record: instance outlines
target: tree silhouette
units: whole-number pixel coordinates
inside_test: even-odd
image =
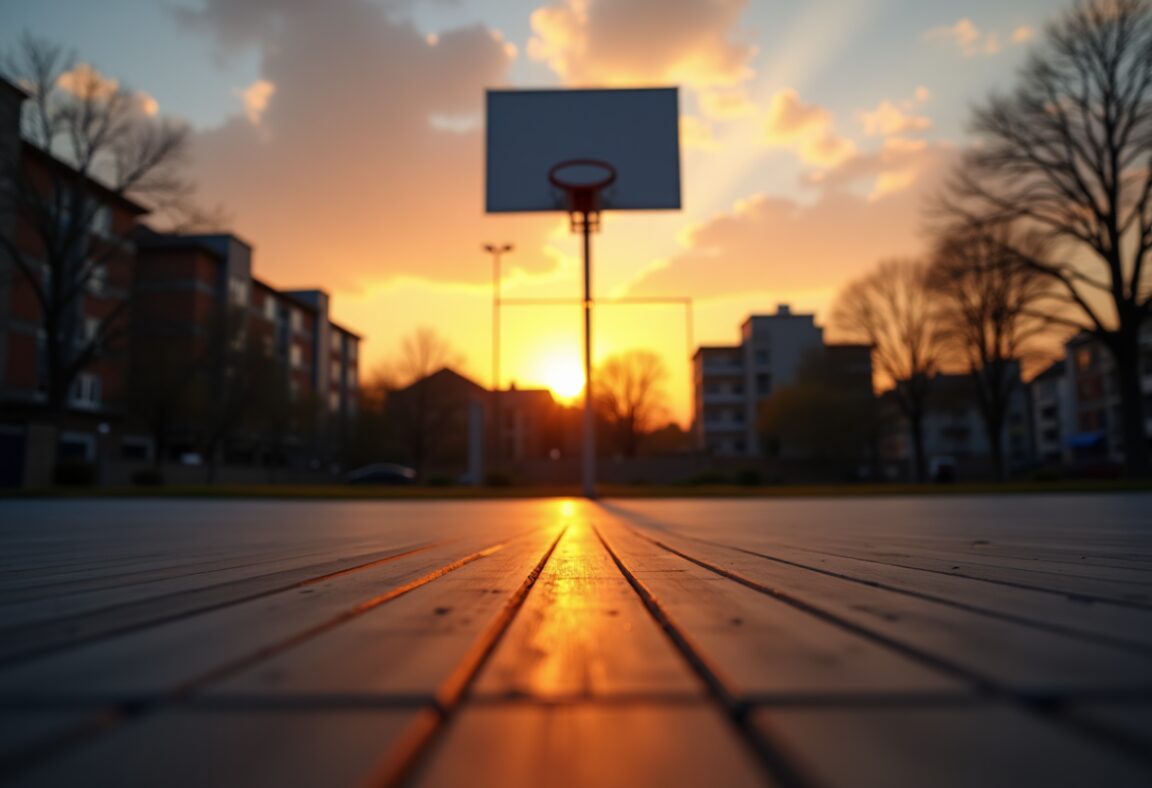
[[[467,416],[468,398],[473,395],[470,382],[463,379],[451,368],[462,364],[462,356],[440,335],[432,328],[421,326],[402,340],[400,356],[392,371],[383,370],[378,374],[398,382],[398,388],[385,396],[388,427],[392,430],[420,480],[425,481],[429,469],[441,454],[452,453],[455,444],[463,440],[461,420]]]
[[[148,116],[138,95],[81,64],[59,47],[25,35],[5,70],[26,90],[24,136],[45,155],[46,166],[30,171],[23,153],[0,162],[0,211],[23,216],[34,242],[30,246],[0,233],[0,245],[18,277],[29,287],[40,311],[45,340],[45,371],[46,401],[50,412],[61,413],[67,405],[69,391],[78,375],[95,360],[115,354],[126,335],[128,298],[122,298],[99,314],[81,314],[84,296],[100,287],[109,262],[122,257],[130,245],[129,228],[110,227],[104,218],[109,203],[126,197],[172,207],[185,201],[191,189],[180,173],[189,136],[184,125]]]
[[[970,373],[977,395],[977,400],[989,444],[995,478],[1002,481],[1006,475],[1003,451],[1004,427],[1012,396],[1019,387],[1021,364],[1027,354],[1035,351],[1035,340],[1050,327],[1040,315],[1044,301],[1050,296],[1051,281],[1027,261],[1044,259],[1042,245],[1034,238],[1015,238],[1009,226],[995,226],[954,232],[942,238],[937,244],[928,274],[929,286],[937,296],[937,323],[945,349],[957,353]],[[1026,251],[1027,258],[1012,251],[1017,248]]]
[[[915,259],[884,260],[874,270],[846,286],[838,295],[832,310],[832,323],[848,338],[872,346],[873,366],[894,388],[896,402],[908,422],[912,441],[914,474],[918,483],[925,480],[927,471],[923,430],[923,424],[931,377],[937,372],[941,356],[941,344],[933,323],[933,307],[924,264]]]
[[[605,358],[595,374],[594,401],[596,410],[609,429],[615,448],[625,457],[635,457],[644,437],[657,426],[657,422],[666,414],[664,386],[668,377],[667,369],[659,356],[648,350],[631,350]]]
[[[1150,469],[1140,368],[1139,335],[1150,314],[1152,296],[1147,259],[1152,250],[1152,3],[1148,0],[1082,0],[1055,22],[1021,74],[1011,93],[994,95],[976,110],[972,125],[978,141],[956,170],[940,208],[955,226],[1017,222],[1043,234],[1050,243],[1051,257],[1035,259],[1018,247],[1013,249],[1036,271],[1051,279],[1058,304],[1048,310],[1049,320],[1093,333],[1113,355],[1117,368],[1128,474],[1146,477]]]

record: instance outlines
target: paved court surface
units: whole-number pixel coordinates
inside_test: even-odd
[[[472,786],[1149,786],[1152,776],[1152,497],[1144,495],[914,499],[418,502],[0,501],[0,783],[24,786],[326,786],[359,785]]]

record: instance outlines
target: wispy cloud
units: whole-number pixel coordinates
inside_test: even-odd
[[[804,103],[794,89],[779,90],[770,100],[764,129],[766,142],[771,146],[793,149],[806,163],[820,167],[831,167],[852,156],[856,149],[855,145],[850,139],[836,135],[834,119],[831,112],[822,106]]]
[[[561,0],[534,10],[531,17],[533,35],[528,44],[528,56],[547,65],[569,85],[602,85],[680,83],[696,86],[737,84],[753,75],[749,64],[757,49],[752,44],[738,40],[733,33],[748,0],[711,0],[705,3],[694,0]]]
[[[923,37],[930,39],[952,41],[966,58],[973,58],[977,55],[993,55],[1002,51],[1001,36],[999,32],[982,30],[966,16],[952,24],[940,26],[925,32]],[[1032,37],[1032,29],[1025,25],[1013,32],[1010,37],[1011,43],[1020,44]],[[1024,37],[1017,39],[1017,33]]]
[[[269,80],[258,79],[246,88],[242,89],[237,89],[233,92],[243,100],[246,117],[254,126],[259,124],[271,98],[276,92],[276,85]]]

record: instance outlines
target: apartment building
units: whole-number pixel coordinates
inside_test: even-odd
[[[1067,342],[1062,366],[1063,376],[1060,407],[1070,414],[1061,437],[1063,441],[1061,454],[1064,462],[1073,465],[1120,464],[1125,461],[1121,404],[1114,358],[1105,346],[1091,334],[1079,333]],[[1144,398],[1145,433],[1152,441],[1152,320],[1145,324],[1140,336],[1142,383]],[[1033,398],[1038,400],[1046,382],[1039,376],[1033,384]]]
[[[927,470],[930,479],[967,479],[990,478],[993,473],[991,446],[978,401],[975,383],[969,373],[937,374],[930,380],[922,429]],[[1001,436],[1001,448],[1005,469],[1009,472],[1032,464],[1034,442],[1026,389],[1019,379],[1019,365],[1012,365],[1009,372],[1016,380],[1007,404]],[[892,390],[880,396],[881,439],[880,457],[888,466],[890,479],[913,479],[913,453],[910,426],[897,405]]]
[[[24,93],[0,79],[0,230],[6,242],[0,246],[0,486],[48,484],[58,459],[93,462],[100,446],[122,426],[127,399],[128,349],[124,340],[131,313],[125,306],[132,287],[134,252],[131,235],[146,208],[79,174],[63,161],[20,139],[20,113]],[[58,255],[54,269],[46,251],[66,233],[77,237],[66,258]],[[51,380],[72,382],[53,393]],[[54,223],[48,223],[46,211],[60,211]],[[48,331],[50,314],[56,329]]]
[[[741,326],[740,344],[728,346],[701,346],[693,356],[694,412],[693,431],[697,448],[717,457],[757,457],[762,454],[757,432],[757,416],[760,405],[777,387],[792,383],[801,362],[807,354],[824,346],[822,329],[816,325],[813,314],[794,314],[788,305],[781,304],[774,314],[749,316]]]
[[[330,464],[337,461],[358,408],[359,335],[331,321],[329,295],[321,290],[280,290],[253,275],[252,246],[233,234],[178,235],[142,232],[138,238],[139,256],[135,301],[133,382],[135,392],[167,398],[167,402],[141,403],[137,413],[144,415],[162,407],[182,414],[162,425],[152,421],[155,448],[168,460],[209,452],[214,460],[243,464]],[[207,401],[197,390],[215,391]]]
[[[1072,459],[1072,449],[1069,443],[1072,436],[1077,432],[1071,376],[1067,372],[1068,365],[1064,359],[1050,365],[1029,382],[1030,407],[1036,459],[1045,465],[1057,465],[1070,463]]]

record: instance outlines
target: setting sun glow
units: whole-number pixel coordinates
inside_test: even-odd
[[[541,370],[543,381],[559,400],[566,401],[571,401],[580,395],[584,385],[584,375],[580,363],[574,359],[557,358],[548,361]]]

